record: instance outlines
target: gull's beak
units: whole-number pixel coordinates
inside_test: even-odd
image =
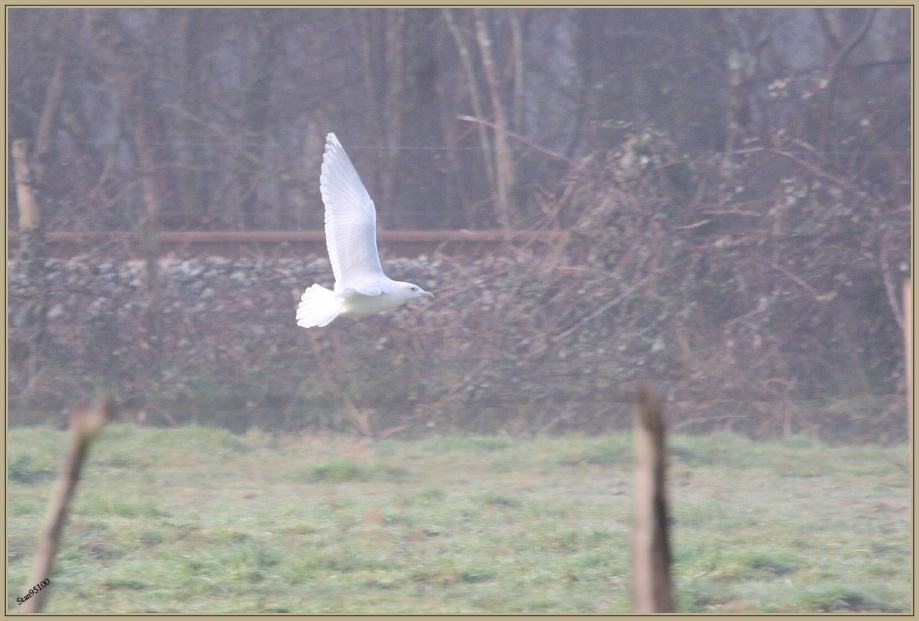
[[[424,297],[428,297],[433,299],[435,297],[433,293],[429,292],[425,292],[421,295]]]

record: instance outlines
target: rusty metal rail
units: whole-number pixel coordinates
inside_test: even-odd
[[[271,256],[299,255],[325,252],[325,235],[323,231],[160,231],[156,238],[162,253],[173,253],[191,256],[205,254],[228,256],[266,255]],[[411,257],[429,253],[437,249],[453,254],[473,253],[482,248],[508,243],[518,245],[563,242],[569,234],[565,231],[436,230],[432,231],[379,231],[378,237],[381,247],[387,254]],[[114,252],[132,255],[139,253],[140,234],[128,231],[98,232],[53,231],[45,233],[44,239],[49,255],[61,258],[67,258],[86,251],[90,247],[107,248]],[[19,235],[11,231],[8,235],[10,257],[15,256]]]

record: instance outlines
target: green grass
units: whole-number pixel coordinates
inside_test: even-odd
[[[329,613],[621,613],[629,610],[632,443],[629,434],[553,438],[445,437],[371,444],[355,439],[279,436],[253,431],[242,437],[211,428],[151,429],[117,424],[106,429],[91,450],[55,567],[47,613],[195,613],[262,612]],[[730,434],[701,437],[672,436],[670,473],[677,600],[680,612],[908,612],[910,608],[910,485],[908,447],[831,447],[803,438],[760,444]],[[66,443],[66,434],[47,428],[17,428],[9,430],[9,611],[16,611]]]

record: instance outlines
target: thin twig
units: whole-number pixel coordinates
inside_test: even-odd
[[[815,299],[820,298],[820,295],[815,289],[809,285],[802,279],[793,273],[779,265],[773,261],[768,259],[760,258],[761,261],[785,275],[805,289],[814,296]]]
[[[485,125],[525,144],[538,151],[555,158],[561,159],[572,165],[577,164],[574,160],[563,155],[536,144],[524,137],[512,131],[485,120],[465,115],[459,115],[455,118],[459,120]]]
[[[663,271],[663,268],[658,268],[645,276],[614,299],[586,317],[578,321],[573,325],[562,333],[555,337],[552,341],[556,342],[562,339],[581,325],[604,313],[618,304],[640,287],[645,284],[647,280]]]
[[[807,170],[815,176],[827,179],[850,192],[857,193],[859,189],[828,173],[827,173],[791,153],[772,147],[754,147],[751,148],[734,151],[734,155],[743,155],[761,153],[772,153],[790,159]]]

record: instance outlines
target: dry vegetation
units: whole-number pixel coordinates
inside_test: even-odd
[[[138,420],[168,425],[194,420],[232,427],[347,430],[379,435],[459,428],[479,432],[555,432],[627,426],[629,407],[618,399],[642,379],[660,385],[677,429],[727,428],[770,438],[804,430],[843,440],[895,441],[905,437],[900,285],[909,275],[911,195],[911,34],[908,8],[540,8],[524,9],[78,8],[14,7],[10,12],[10,124],[15,188],[9,219],[20,226],[10,277],[10,399],[13,422],[49,420],[96,386],[110,390]],[[384,256],[389,274],[437,292],[437,300],[357,322],[341,321],[314,333],[297,329],[292,319],[299,293],[316,280],[329,285],[330,271],[324,259],[162,257],[156,241],[160,230],[320,230],[323,212],[317,184],[323,137],[330,130],[343,138],[377,204],[382,228],[532,230],[560,232],[556,242],[508,246],[473,258],[439,252],[406,260]],[[131,243],[91,246],[68,262],[45,260],[43,231],[121,231]]]
[[[586,157],[553,191],[539,194],[544,216],[535,228],[569,231],[556,242],[503,250],[464,261],[445,256],[387,262],[393,277],[410,279],[439,295],[431,305],[413,305],[361,322],[340,320],[324,331],[300,331],[290,319],[303,285],[330,276],[325,261],[197,259],[162,262],[157,290],[145,289],[143,263],[102,262],[97,251],[67,263],[50,262],[44,289],[25,287],[14,264],[10,308],[18,309],[39,289],[47,297],[47,340],[39,356],[27,356],[29,337],[14,311],[11,331],[13,420],[25,420],[30,404],[44,417],[69,395],[106,382],[134,410],[147,410],[152,423],[169,424],[191,419],[244,429],[250,424],[291,429],[310,427],[379,434],[436,429],[526,432],[599,429],[628,423],[630,407],[618,397],[640,379],[662,384],[677,426],[732,428],[763,437],[808,430],[841,439],[895,440],[904,433],[899,305],[891,288],[908,270],[909,212],[816,167],[812,173],[776,147],[704,163],[680,157],[662,132],[624,128],[620,148]]]

